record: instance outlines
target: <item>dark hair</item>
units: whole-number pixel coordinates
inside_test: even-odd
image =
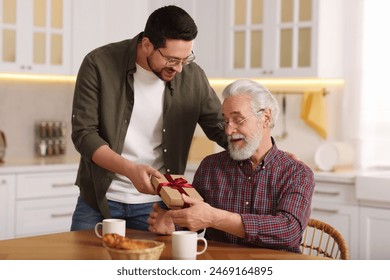
[[[144,33],[144,37],[150,38],[149,39],[156,49],[161,47],[165,47],[166,39],[176,39],[188,41],[193,41],[196,37],[198,32],[197,27],[193,19],[187,12],[180,8],[176,6],[171,5],[162,7],[154,11],[149,17],[146,23]]]

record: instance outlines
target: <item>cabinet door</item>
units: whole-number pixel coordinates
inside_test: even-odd
[[[17,14],[16,7],[16,0],[0,0],[0,62],[1,68],[8,67],[12,66],[16,61],[16,33],[17,23],[16,18]]]
[[[281,0],[276,2],[275,10],[277,14],[273,17],[271,27],[276,35],[274,48],[275,52],[275,61],[268,63],[273,70],[275,76],[304,76],[313,71],[316,61],[315,62],[316,53],[315,44],[317,33],[315,28],[317,20],[317,13],[316,0]]]
[[[215,0],[211,1],[207,0],[198,0],[194,2],[193,9],[188,11],[194,19],[198,29],[198,35],[194,42],[194,46],[193,48],[196,58],[195,62],[199,64],[205,72],[208,77],[222,77],[224,72],[224,66],[225,60],[224,53],[227,46],[225,42],[224,33],[220,31],[223,30],[224,18],[226,10],[226,0]],[[183,8],[187,10],[185,6]]]
[[[226,77],[308,77],[337,78],[342,77],[343,44],[344,12],[344,1],[334,0],[231,0],[226,3],[228,8],[223,29],[227,41],[224,57],[226,61],[225,70]]]
[[[14,226],[14,214],[15,192],[15,175],[0,175],[0,239],[7,239],[15,237],[13,232]]]
[[[79,192],[78,188],[74,184],[77,170],[72,171],[40,172],[31,173],[18,174],[16,178],[16,211],[15,234],[17,237],[65,231],[69,231],[70,227],[72,214],[74,210]]]
[[[331,225],[337,229],[343,236],[346,240],[350,251],[350,255],[351,259],[358,259],[359,237],[358,238],[359,220],[359,210],[358,206],[349,206],[337,204],[331,204],[327,203],[315,202],[312,206],[311,218],[318,219],[323,221]]]
[[[360,212],[360,246],[359,257],[360,259],[381,260],[389,260],[390,258],[390,209],[386,209],[365,207],[361,207]]]
[[[151,1],[139,0],[115,0],[115,5],[112,0],[84,0],[80,1],[73,1],[72,14],[72,43],[71,48],[72,60],[71,73],[77,75],[80,65],[86,54],[98,47],[106,44],[131,38],[135,36],[144,29],[145,24],[149,14],[148,7],[158,1],[156,0]]]
[[[301,76],[310,73],[315,65],[315,41],[317,34],[315,27],[316,18],[317,0],[250,0],[246,1],[236,0],[231,2],[231,13],[227,23],[229,30],[228,35],[230,48],[227,55],[230,59],[227,67],[229,76],[268,76],[272,77],[291,76]]]
[[[59,232],[69,231],[70,229],[73,211],[74,211],[77,199],[77,196],[72,196],[68,197],[61,197],[25,200],[20,200],[16,202],[16,230],[15,234],[17,237],[37,235]]]
[[[225,22],[226,45],[225,54],[226,63],[225,67],[227,76],[251,76],[258,77],[265,73],[273,76],[273,70],[270,64],[273,60],[275,53],[271,43],[274,39],[274,35],[271,31],[271,21],[275,14],[275,5],[274,1],[248,0],[249,1],[235,0],[230,0],[227,4],[228,9],[226,13]]]
[[[79,194],[79,189],[74,184],[76,177],[76,171],[66,171],[62,172],[45,172],[21,174],[17,174],[17,178],[16,199],[27,199],[48,197],[52,197],[67,196],[73,195],[75,196]]]
[[[0,0],[3,7],[3,22],[0,26],[2,33],[2,39],[0,53],[2,54],[0,70],[10,72],[53,73],[69,74],[70,70],[70,31],[71,17],[70,13],[71,1],[57,0]]]
[[[196,57],[195,62],[200,65],[208,77],[222,77],[224,74],[224,69],[225,57],[227,45],[224,31],[225,27],[225,14],[228,10],[227,0],[178,0],[173,3],[169,0],[148,0],[148,13],[143,20],[146,22],[146,20],[150,13],[159,8],[164,6],[173,4],[185,10],[194,20],[198,28],[198,35],[194,42],[193,50]]]

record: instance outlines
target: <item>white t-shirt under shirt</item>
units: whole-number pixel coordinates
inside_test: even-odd
[[[165,86],[165,82],[160,79],[152,72],[145,70],[137,64],[137,70],[134,75],[134,106],[131,117],[124,144],[122,155],[125,158],[138,164],[147,164],[164,173],[163,166],[162,149],[163,95]],[[128,178],[122,175],[116,174],[106,194],[107,199],[124,203],[133,204],[152,202],[161,200],[158,195],[149,195],[140,193]]]

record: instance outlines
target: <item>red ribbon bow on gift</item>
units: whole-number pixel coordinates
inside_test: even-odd
[[[169,181],[167,182],[158,184],[157,191],[158,195],[160,195],[161,188],[165,186],[168,186],[179,191],[179,193],[183,193],[189,196],[184,189],[185,188],[192,188],[192,185],[187,183],[189,182],[188,181],[181,177],[179,178],[173,179],[171,175],[169,174],[164,174],[164,177]],[[190,206],[188,203],[184,203],[183,208],[186,208]]]

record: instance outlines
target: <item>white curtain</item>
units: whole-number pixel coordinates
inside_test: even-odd
[[[390,37],[389,33],[390,21],[389,10],[390,12],[390,0],[364,0],[363,21],[362,69],[360,113],[359,136],[361,145],[360,158],[361,162],[360,166],[364,168],[381,167],[390,167]]]

